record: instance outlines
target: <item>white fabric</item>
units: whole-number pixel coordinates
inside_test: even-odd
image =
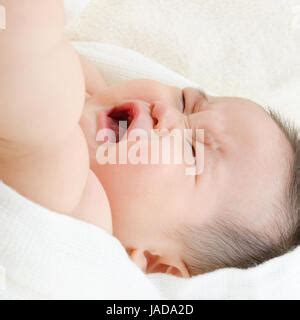
[[[6,276],[0,276],[0,299],[136,299],[161,298],[156,289],[144,275],[129,259],[126,252],[118,241],[107,233],[96,227],[50,211],[39,206],[27,200],[0,182],[0,269],[5,271]]]
[[[157,63],[134,51],[109,44],[93,42],[73,42],[74,46],[79,53],[83,55],[98,67],[105,80],[109,85],[119,83],[117,82],[138,78],[144,78],[156,80],[158,79],[163,82],[170,85],[175,85],[180,87],[193,86],[197,86],[197,84],[187,79]]]
[[[159,275],[153,275],[149,277],[153,282],[161,290],[161,294],[171,299],[210,299],[214,300],[218,299],[263,300],[300,299],[300,247],[295,250],[283,256],[270,261],[262,265],[247,270],[231,269],[220,270],[215,272],[198,276],[188,280],[180,279]]]
[[[248,97],[264,105],[280,110],[300,123],[300,23],[300,0],[209,0],[125,0],[91,0],[82,14],[69,29],[69,34],[75,41],[95,41],[113,44],[135,50],[188,78],[199,84],[203,88],[218,95],[234,95]]]

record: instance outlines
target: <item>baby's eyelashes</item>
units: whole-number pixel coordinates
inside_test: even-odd
[[[203,112],[192,114],[185,117],[185,126],[193,131],[193,140],[197,140],[197,142],[202,143],[214,150],[220,149],[220,137],[222,136],[222,132],[224,132],[224,122],[222,118],[218,113],[210,111],[203,111]]]
[[[206,94],[201,90],[193,88],[184,88],[182,92],[183,99],[184,103],[184,114],[188,115],[202,111],[208,106],[208,102]]]

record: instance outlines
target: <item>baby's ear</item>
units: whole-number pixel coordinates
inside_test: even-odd
[[[144,250],[137,249],[133,249],[131,250],[127,250],[128,254],[131,259],[142,271],[146,273],[147,269],[147,260],[144,253]]]
[[[154,254],[146,250],[135,249],[130,252],[130,256],[132,260],[143,272],[148,273],[162,273],[174,275],[180,277],[190,277],[189,273],[186,267],[182,261],[169,261],[157,254]]]

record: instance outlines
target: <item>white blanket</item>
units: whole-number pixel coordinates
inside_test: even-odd
[[[158,291],[145,276],[129,259],[125,250],[117,240],[102,230],[94,226],[48,210],[33,203],[24,198],[0,182],[0,300],[5,299],[141,299],[160,298]]]
[[[300,0],[188,0],[127,0],[70,0],[73,4],[84,1],[88,3],[82,15],[69,26],[68,34],[75,41],[92,41],[108,43],[131,49],[139,52],[200,85],[205,90],[221,95],[236,95],[248,97],[266,106],[270,106],[283,112],[300,123]]]
[[[92,0],[79,18],[69,25],[68,33],[74,40],[95,41],[91,43],[75,43],[76,48],[95,62],[111,84],[124,79],[139,77],[153,78],[181,86],[189,85],[191,82],[136,53],[98,42],[110,43],[136,50],[200,84],[206,90],[220,94],[247,96],[265,105],[269,105],[280,110],[300,123],[299,105],[300,99],[299,59],[300,53],[299,0],[270,0],[260,1],[232,0],[218,1],[196,0],[168,0],[162,1],[134,0],[130,1],[114,0]],[[165,297],[179,299],[287,299],[300,298],[300,247],[293,252],[246,271],[232,269],[222,270],[185,280],[163,275],[148,276]],[[105,241],[105,246],[110,247],[110,241]],[[145,278],[139,285],[144,285]]]

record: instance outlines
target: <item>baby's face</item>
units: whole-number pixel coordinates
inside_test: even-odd
[[[220,98],[205,95],[197,89],[188,88],[183,90],[148,80],[135,80],[113,87],[105,88],[96,101],[91,100],[87,105],[81,123],[87,137],[92,161],[92,167],[105,189],[112,209],[114,234],[128,250],[138,249],[147,251],[181,263],[182,245],[177,238],[172,236],[174,230],[180,231],[184,225],[196,225],[200,227],[210,223],[218,216],[223,215],[222,218],[237,219],[247,225],[259,228],[267,217],[255,215],[256,210],[251,210],[255,199],[259,200],[274,183],[276,174],[282,169],[281,156],[288,147],[280,130],[270,117],[260,106],[249,100],[236,98]],[[152,128],[181,129],[204,129],[204,139],[197,142],[204,147],[201,151],[204,155],[204,168],[199,175],[188,175],[186,169],[191,166],[184,163],[134,164],[128,159],[127,164],[98,164],[95,155],[100,143],[96,141],[96,132],[102,129],[109,128],[115,131],[117,119],[130,121],[128,132],[137,129],[142,129],[150,134]],[[193,160],[195,155],[189,141],[184,140],[187,160]],[[237,213],[246,212],[245,216],[234,216],[234,212],[227,213],[222,207],[234,203]],[[147,145],[146,149],[151,153],[151,138],[144,137],[140,143]],[[180,152],[176,145],[178,141],[171,145],[170,151],[173,156]],[[120,136],[121,143],[113,143],[112,147],[124,142],[125,137]],[[136,143],[129,141],[128,150]],[[167,139],[168,135],[162,135],[159,140]],[[281,146],[286,143],[286,149]],[[113,108],[121,105],[121,108]]]

